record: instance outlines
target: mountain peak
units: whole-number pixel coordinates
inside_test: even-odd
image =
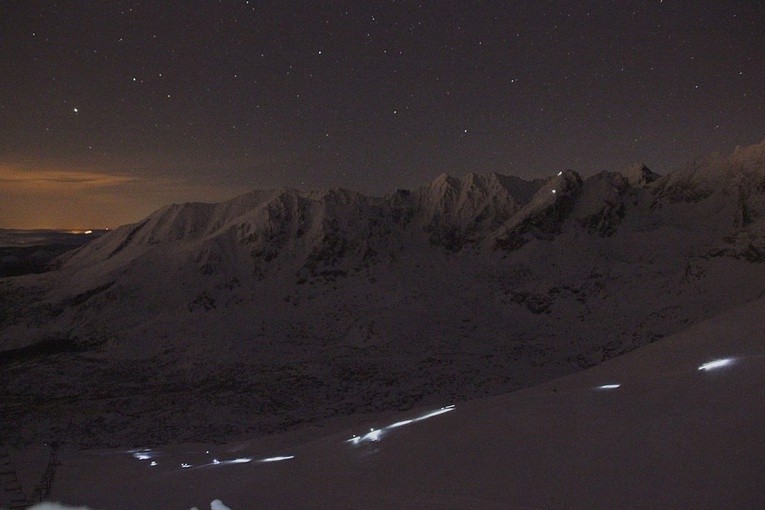
[[[718,193],[738,193],[753,187],[765,187],[765,140],[760,143],[744,147],[738,147],[729,155],[723,155],[716,153],[689,163],[683,167],[665,176],[657,181],[657,188],[660,193],[671,197],[676,201],[697,201]]]
[[[653,182],[658,179],[660,175],[652,171],[643,163],[637,163],[630,166],[621,172],[621,173],[627,180],[630,185],[636,187],[643,187]]]
[[[443,176],[415,190],[377,198],[342,189],[307,192],[283,189],[249,193],[220,204],[187,204],[164,207],[137,224],[123,226],[90,242],[49,273],[0,280],[0,352],[36,356],[54,342],[71,352],[16,385],[26,389],[60,370],[79,385],[51,383],[41,389],[45,394],[61,386],[52,403],[76,392],[100,414],[115,401],[102,395],[126,395],[140,387],[167,399],[147,410],[143,399],[134,400],[123,414],[139,418],[118,430],[134,444],[165,436],[190,441],[193,433],[236,433],[256,427],[292,426],[294,417],[327,418],[341,412],[383,410],[425,399],[451,400],[454,396],[480,396],[525,384],[533,374],[567,373],[650,342],[707,314],[760,296],[765,246],[765,187],[756,179],[762,148],[743,148],[730,157],[713,157],[641,188],[632,187],[623,173],[603,172],[585,179],[570,169],[534,182],[494,173]],[[57,422],[42,428],[23,406],[5,406],[12,412],[3,433],[56,437],[72,429],[100,435],[102,421],[70,422],[82,415],[63,408]],[[191,377],[200,382],[183,402],[170,389],[187,385]],[[697,193],[692,180],[710,174],[723,177],[703,183],[713,195]],[[199,404],[199,414],[190,420],[178,411]],[[642,179],[653,177],[641,164],[630,174]],[[679,185],[676,196],[663,187],[670,177]],[[207,428],[207,416],[220,416],[219,429]],[[99,364],[112,356],[114,363],[107,371]],[[231,406],[253,413],[238,418]]]

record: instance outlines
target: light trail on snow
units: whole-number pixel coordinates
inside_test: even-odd
[[[456,406],[452,404],[436,410],[430,411],[424,414],[414,418],[396,422],[378,429],[371,428],[369,432],[360,436],[355,435],[345,442],[350,443],[355,446],[367,442],[375,442],[380,441],[385,434],[390,430],[431,418],[443,414],[450,412],[455,410]]]
[[[719,359],[707,362],[699,366],[698,369],[700,371],[708,371],[713,370],[731,365],[736,360],[733,358],[722,358],[724,359]]]

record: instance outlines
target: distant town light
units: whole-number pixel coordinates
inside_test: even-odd
[[[622,385],[620,384],[605,384],[603,385],[597,386],[597,389],[615,389],[620,387]]]

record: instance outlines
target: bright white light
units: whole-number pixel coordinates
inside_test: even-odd
[[[275,462],[293,459],[294,457],[293,455],[290,455],[286,456],[278,456],[262,459],[258,462]]]
[[[383,429],[374,430],[376,429],[370,429],[370,432],[360,437],[359,442],[374,442],[379,441],[382,437]]]
[[[378,429],[371,428],[369,433],[362,436],[354,436],[346,442],[356,445],[363,442],[375,442],[380,441],[384,434],[389,430],[407,425],[434,417],[454,410],[456,406],[452,404],[433,411],[428,412],[415,418],[399,421]]]
[[[416,420],[410,419],[406,420],[405,420],[388,425],[386,428],[390,429],[399,427],[407,425],[412,423]]]
[[[715,360],[705,363],[698,367],[698,370],[708,371],[723,367],[732,364],[734,360],[733,358],[727,358]]]
[[[156,456],[153,451],[146,449],[148,450],[135,450],[130,452],[135,459],[142,460],[150,460]]]
[[[152,461],[150,464],[150,466],[156,466],[157,464],[157,462],[156,461]]]
[[[455,408],[453,407],[444,407],[440,409],[427,413],[416,418],[412,421],[418,421],[425,420],[451,411]]]
[[[211,500],[210,506],[211,510],[231,510],[231,508],[230,508],[224,504],[221,500],[217,499],[212,501]]]
[[[597,389],[615,389],[620,387],[622,385],[618,384],[603,384],[605,385],[598,386]]]
[[[564,173],[561,171],[556,175],[560,176]]]
[[[191,464],[186,463],[182,463],[181,466],[181,468],[186,469],[192,467]]]
[[[223,466],[228,465],[250,463],[255,459],[249,458],[244,457],[242,458],[238,458],[226,460],[213,459],[212,462],[206,464],[202,464],[194,467],[194,469],[199,469],[206,468],[214,466]],[[182,464],[182,467],[187,468],[192,466],[188,464]],[[264,462],[264,460],[258,462]]]
[[[375,442],[380,441],[384,432],[384,429],[380,429],[376,430],[374,429],[370,429],[370,432],[362,436],[355,436],[347,441],[355,445],[364,442]]]
[[[254,459],[251,458],[235,458],[237,459],[223,460],[213,459],[213,462],[198,467],[215,466],[249,463]]]
[[[215,462],[216,465],[221,464],[225,465],[234,464],[248,463],[252,461],[252,459],[248,458],[239,458],[235,459],[220,461]]]
[[[83,233],[86,234],[91,234],[94,232],[91,230],[87,230]]]
[[[554,194],[556,194],[556,189],[553,189],[552,192]]]

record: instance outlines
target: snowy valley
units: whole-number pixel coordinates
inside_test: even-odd
[[[730,508],[762,502],[762,438],[754,419],[762,410],[763,300],[765,293],[765,145],[765,141],[725,156],[713,155],[661,177],[642,166],[584,177],[569,170],[535,182],[497,174],[440,177],[421,188],[377,198],[342,189],[308,192],[287,189],[252,192],[222,203],[168,205],[138,223],[121,227],[58,259],[53,271],[0,279],[0,433],[5,448],[18,453],[56,442],[67,446],[58,494],[67,501],[106,507],[110,497],[122,498],[114,508],[135,508],[137,504],[116,479],[87,495],[76,490],[94,476],[79,448],[162,449],[174,467],[156,478],[131,456],[104,455],[92,465],[129,472],[155,496],[163,483],[198,487],[187,499],[166,499],[157,504],[203,505],[216,497],[244,509],[257,493],[264,508],[296,508],[322,499],[304,486],[333,496],[317,507],[432,507],[561,508],[575,495],[583,508],[633,503],[639,487],[623,485],[653,469],[678,471],[704,464],[683,495],[702,488],[708,476],[723,476],[715,496],[733,490]],[[734,446],[741,455],[748,444],[759,456],[716,466],[711,453],[692,458],[706,442],[725,438],[726,424],[715,420],[705,432],[698,429],[709,401],[719,420],[734,410],[744,436]],[[251,458],[247,464],[203,479],[177,471],[188,449],[166,445],[200,444],[198,456],[216,444],[232,458]],[[344,444],[338,438],[360,420],[377,428],[439,409],[455,409],[390,433],[391,449]],[[609,481],[599,477],[645,444],[637,436],[656,435],[660,427],[679,427],[675,435],[615,475],[622,488],[599,500]],[[697,369],[703,362],[730,356],[740,360],[728,373],[739,373],[719,396]],[[645,508],[677,505],[660,491],[645,495]],[[261,459],[288,454],[296,458],[266,466],[252,464],[258,453]],[[732,466],[744,473],[743,487],[722,475]],[[612,393],[592,389],[615,381],[626,386]],[[402,465],[414,470],[409,483],[396,474]],[[678,420],[649,420],[664,408]],[[477,475],[455,476],[461,466],[475,466]],[[737,395],[750,406],[743,410],[726,402]],[[251,482],[255,468],[270,470],[260,482]],[[731,339],[709,334],[717,328],[734,331]],[[576,488],[581,476],[601,489]],[[542,474],[550,462],[562,466],[559,473]],[[486,474],[513,473],[512,483]],[[655,488],[669,487],[674,481],[653,479]],[[534,436],[532,443],[499,439]],[[257,489],[233,489],[246,481]],[[689,507],[705,508],[703,497]],[[658,451],[666,446],[680,457]]]

